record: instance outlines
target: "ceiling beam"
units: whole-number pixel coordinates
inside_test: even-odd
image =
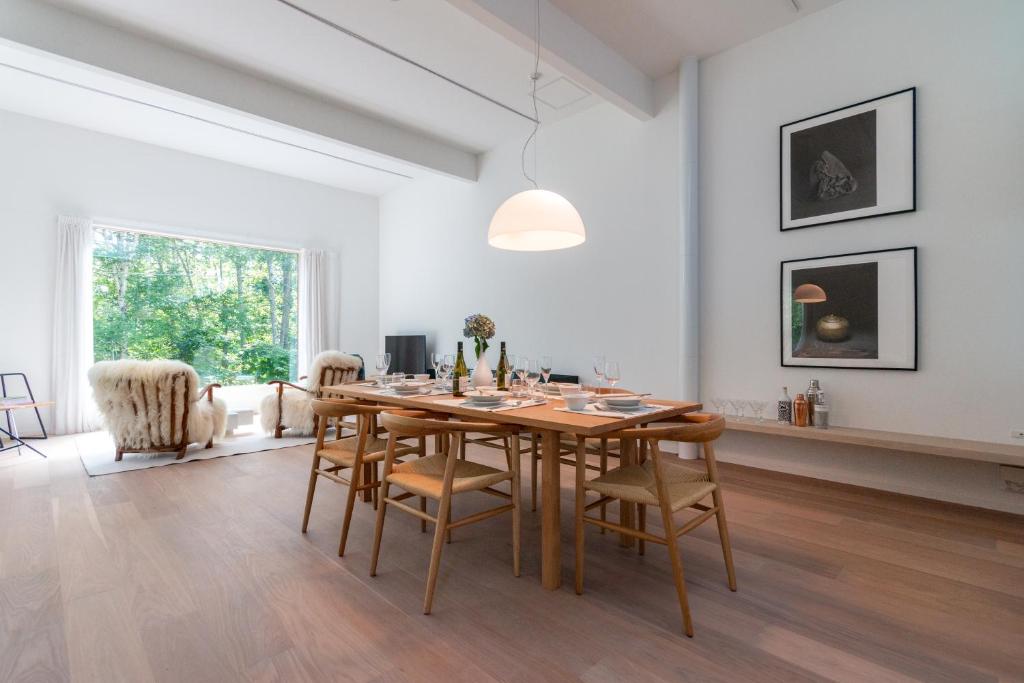
[[[352,150],[363,158],[373,157],[380,168],[411,166],[466,180],[477,180],[477,158],[475,154],[414,131],[311,96],[41,2],[30,0],[0,0],[0,38],[117,75],[157,86],[156,90],[171,91],[232,110],[318,135]]]
[[[542,60],[595,94],[639,119],[648,120],[655,115],[654,84],[652,80],[600,40],[547,0],[539,0],[541,16],[540,36]],[[529,1],[492,0],[447,0],[451,4],[460,9],[509,40],[532,52],[534,48],[536,25],[536,3]]]

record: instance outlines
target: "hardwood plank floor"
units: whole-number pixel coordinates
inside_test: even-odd
[[[540,588],[539,514],[524,514],[523,577],[512,577],[510,519],[501,517],[454,531],[454,542],[445,548],[433,615],[420,614],[431,540],[414,517],[388,512],[377,578],[367,576],[374,517],[369,505],[357,503],[346,558],[335,557],[345,490],[326,481],[320,483],[307,536],[299,532],[309,465],[309,446],[90,478],[84,472],[69,438],[45,443],[50,459],[6,454],[0,459],[0,681],[551,681],[1024,681],[1024,518],[725,464],[721,466],[740,591],[729,592],[715,525],[709,522],[681,541],[697,637],[683,637],[665,549],[650,545],[644,558],[618,544],[617,537],[588,527],[584,596],[572,593],[572,470],[563,467],[563,589],[551,593]],[[458,516],[492,504],[491,499],[467,500],[456,500]],[[500,453],[471,446],[470,458],[498,462]],[[656,515],[648,515],[650,528],[660,531]]]

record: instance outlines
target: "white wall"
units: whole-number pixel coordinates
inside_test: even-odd
[[[552,355],[556,372],[594,376],[589,367],[593,354],[603,353],[621,363],[624,384],[662,393],[675,392],[677,381],[678,320],[679,138],[675,75],[659,82],[659,114],[644,124],[608,105],[600,105],[541,130],[538,162],[540,187],[561,193],[577,207],[587,227],[587,242],[578,248],[551,252],[507,252],[487,246],[487,230],[492,214],[505,198],[528,187],[520,173],[521,140],[513,140],[483,157],[477,185],[443,179],[419,181],[383,196],[380,208],[381,252],[381,334],[426,333],[430,348],[453,353],[467,315],[481,311],[496,320],[497,336],[488,357],[493,368],[498,359],[497,340],[507,340],[510,354]]]
[[[378,327],[377,275],[378,245],[376,198],[7,112],[0,112],[0,280],[5,296],[0,331],[0,366],[5,371],[26,371],[38,398],[49,398],[56,232],[56,216],[61,213],[148,223],[195,235],[216,236],[272,246],[325,248],[334,252],[337,278],[332,288],[330,329],[333,343],[352,352],[373,353]]]
[[[702,338],[703,395],[774,399],[783,384],[802,392],[811,376],[820,379],[832,405],[834,424],[1010,443],[1010,428],[1024,428],[1024,320],[1019,307],[1024,288],[1021,169],[1024,146],[1024,4],[1016,0],[848,0],[779,30],[701,62]],[[918,212],[780,233],[778,229],[778,125],[911,86],[918,87]],[[787,259],[907,246],[919,246],[919,372],[781,368],[779,362],[778,262]],[[1024,511],[1024,497],[1002,491],[994,466],[852,448],[837,449],[731,434],[722,444],[723,459],[1003,509]]]

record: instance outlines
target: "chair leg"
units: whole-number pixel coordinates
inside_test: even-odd
[[[376,572],[383,528],[385,515],[387,507],[387,498],[389,491],[389,483],[385,477],[381,485],[380,497],[381,497],[377,515],[376,525],[371,557],[370,576],[376,576]]]
[[[376,462],[370,464],[370,483],[372,487],[371,489],[372,507],[375,512],[378,508],[379,498],[378,467]]]
[[[600,470],[601,477],[607,473],[608,459],[608,439],[603,437],[600,441],[600,462],[599,464]],[[600,518],[603,522],[607,520],[607,504],[602,504],[600,507]],[[606,529],[602,527],[600,529],[600,534],[606,534]]]
[[[733,559],[725,515],[724,506],[720,490],[717,486],[713,493],[713,501],[717,510],[716,517],[727,573],[728,581],[728,585],[731,591],[736,591],[737,587]]]
[[[687,636],[693,637],[694,631],[688,603],[683,566],[678,547],[678,542],[672,517],[672,513],[666,500],[660,505],[668,550],[672,566],[674,581],[683,621],[684,631]]]
[[[177,456],[176,455],[176,460],[180,460],[184,458],[186,454],[187,449],[187,445],[186,445],[179,450]]]
[[[537,507],[538,471],[538,459],[537,438],[536,434],[531,434],[531,451],[530,455],[531,463],[531,511],[536,513]]]
[[[419,500],[420,500],[420,509],[423,513],[427,511],[427,502],[425,497],[421,496]],[[421,529],[421,533],[426,533],[427,524],[426,520],[421,518],[420,523]]]
[[[575,515],[575,591],[578,595],[583,593],[584,541],[584,523],[583,518],[585,511],[585,471],[586,467],[585,458],[585,440],[580,439],[577,447],[576,460]]]
[[[115,462],[119,462],[123,460],[124,450],[120,448],[116,449]]]
[[[304,511],[302,526],[302,533],[306,533],[312,505],[314,497],[314,493],[318,477],[317,471],[321,457],[314,455],[310,472],[310,476],[307,489],[307,496]]]
[[[338,552],[339,557],[344,556],[345,549],[358,488],[361,482],[360,468],[354,466],[351,471],[350,482],[346,498],[346,504]]]
[[[511,454],[509,438],[507,437],[503,437],[503,447],[506,458],[507,465],[511,471],[512,467]]]
[[[283,428],[279,423],[275,428],[274,435],[274,439],[278,439],[282,438],[283,434]]]
[[[511,438],[511,443],[514,453],[506,448],[506,453],[509,457],[509,463],[512,474],[511,488],[513,511],[513,566],[514,576],[519,577],[521,573],[521,494],[520,471],[519,436],[514,434]]]
[[[438,574],[441,555],[447,530],[447,525],[450,515],[451,493],[442,496],[439,506],[428,575],[424,603],[423,614],[430,614]]]
[[[459,460],[466,460],[466,452],[465,439],[460,440],[459,449]]]
[[[206,449],[212,449],[213,445],[213,439],[212,436],[205,446]]]
[[[638,504],[638,524],[640,532],[646,531],[646,516],[647,504]],[[638,539],[638,554],[642,557],[645,553],[645,541],[642,537]]]
[[[451,508],[451,503],[449,503],[446,519],[446,543],[449,544],[452,542],[452,530],[449,528],[447,528],[447,524],[450,524],[451,520],[452,513]]]

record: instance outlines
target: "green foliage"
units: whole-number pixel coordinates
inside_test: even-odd
[[[193,365],[203,380],[235,385],[272,379],[295,379],[295,358],[297,354],[297,257],[289,253],[109,230],[95,230],[93,268],[95,359],[176,359]]]

